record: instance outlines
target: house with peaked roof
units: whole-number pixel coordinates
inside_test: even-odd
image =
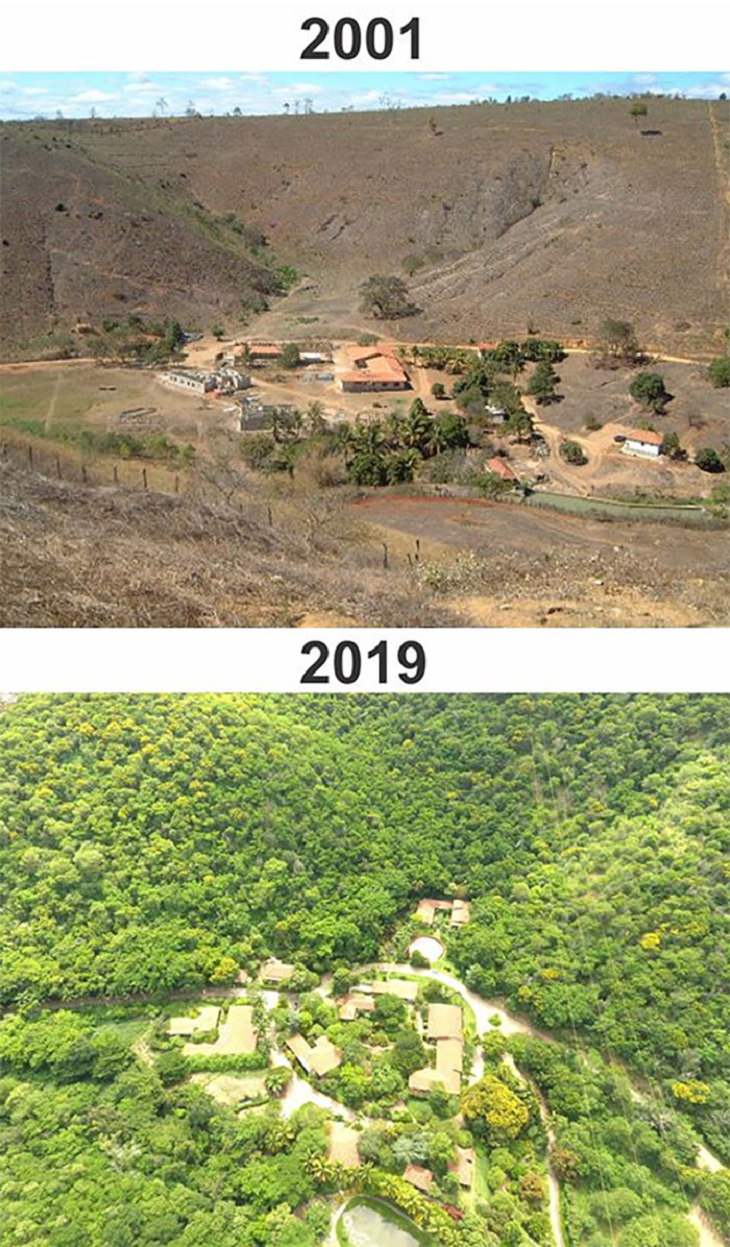
[[[360,1013],[369,1013],[374,1011],[376,1003],[372,996],[366,995],[362,993],[352,992],[347,995],[339,1002],[338,1011],[340,1019],[346,1021],[355,1020]]]
[[[382,348],[370,348],[356,347],[345,349],[346,366],[339,376],[340,388],[345,392],[363,392],[405,390],[410,388],[410,379],[404,367],[394,354]]]
[[[433,1173],[428,1169],[418,1165],[411,1163],[406,1168],[403,1175],[405,1180],[425,1194],[429,1194],[434,1180]]]
[[[261,981],[268,983],[282,983],[286,982],[291,978],[295,971],[295,966],[272,957],[267,960],[261,967],[259,974]]]
[[[475,1149],[457,1147],[455,1160],[448,1165],[449,1171],[456,1176],[460,1186],[466,1189],[471,1189],[474,1183],[475,1161]]]
[[[372,982],[357,984],[353,990],[357,993],[376,994],[374,995],[389,994],[411,1003],[416,1001],[418,990],[418,983],[409,980],[393,979],[377,980]]]
[[[622,448],[623,452],[641,455],[648,457],[656,457],[660,455],[663,442],[663,435],[652,430],[627,429],[624,435],[625,439]]]
[[[488,459],[486,465],[489,471],[498,476],[504,481],[515,482],[519,479],[514,471],[508,463],[502,458],[497,455]]]
[[[286,1045],[307,1073],[313,1073],[318,1077],[322,1077],[338,1067],[342,1061],[342,1052],[332,1044],[330,1040],[324,1035],[319,1036],[313,1046],[300,1034],[296,1034],[289,1037],[286,1041]]]

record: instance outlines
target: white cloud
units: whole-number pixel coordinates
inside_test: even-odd
[[[164,88],[144,75],[137,79],[126,83],[122,86],[122,90],[127,93],[134,94],[144,93],[147,94],[160,94],[164,92]]]
[[[417,76],[420,81],[450,81],[451,75],[444,73],[425,73],[417,75]]]
[[[105,102],[119,98],[114,94],[105,92],[95,89],[88,89],[69,98],[69,103],[88,103],[92,104]]]
[[[231,90],[235,87],[235,83],[231,78],[225,77],[214,77],[203,79],[200,84],[203,89],[217,91],[227,91]]]
[[[282,86],[277,86],[272,88],[272,94],[279,96],[298,95],[315,96],[320,95],[324,92],[325,88],[315,83],[307,82],[297,82]]]

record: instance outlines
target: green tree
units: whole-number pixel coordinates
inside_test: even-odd
[[[665,387],[663,378],[660,373],[644,371],[637,374],[630,384],[629,391],[631,395],[644,409],[649,410],[657,414],[662,414],[671,398]]]
[[[536,366],[527,388],[528,393],[535,397],[538,404],[547,404],[553,402],[557,398],[556,389],[559,378],[552,365],[547,361],[541,361]]]
[[[418,309],[413,304],[405,281],[397,275],[374,275],[366,280],[360,287],[361,311],[380,319],[396,319],[415,314]]]
[[[701,470],[711,473],[722,473],[725,469],[723,462],[717,451],[711,447],[705,447],[697,450],[694,462]]]
[[[485,1137],[491,1145],[497,1146],[505,1141],[517,1138],[524,1130],[529,1120],[529,1109],[509,1086],[492,1074],[487,1074],[463,1093],[461,1099],[461,1108],[465,1119],[474,1130]]]

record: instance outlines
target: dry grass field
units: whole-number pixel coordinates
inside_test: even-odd
[[[294,266],[305,279],[286,300],[271,300],[271,319],[261,325],[282,338],[302,328],[350,338],[362,327],[356,288],[372,272],[411,272],[413,295],[423,313],[398,325],[398,336],[452,340],[523,334],[529,322],[545,336],[590,340],[606,315],[632,320],[647,347],[691,353],[713,349],[728,318],[729,103],[655,99],[642,130],[632,124],[626,100],[537,103],[316,116],[7,124],[0,128],[3,169],[3,264],[8,294],[4,302],[2,336],[8,350],[52,327],[133,311],[148,315],[172,315],[204,329],[216,318],[240,323],[242,301],[268,285],[267,257]],[[271,245],[255,256],[222,220],[229,214],[264,233]]]
[[[730,622],[730,542],[718,516],[699,527],[627,511],[610,520],[595,513],[596,499],[707,500],[724,477],[701,471],[691,460],[702,446],[725,453],[730,439],[730,392],[709,386],[705,360],[722,349],[730,316],[730,110],[729,103],[652,99],[643,130],[633,124],[624,99],[314,116],[5,124],[1,127],[4,293],[0,331],[0,625],[133,626],[316,625],[698,625]],[[173,317],[205,336],[189,346],[188,363],[210,368],[221,345],[211,333],[333,344],[336,364],[342,344],[375,331],[396,345],[554,336],[571,349],[558,368],[560,401],[539,407],[525,394],[539,437],[524,444],[495,430],[472,456],[504,453],[523,480],[592,505],[593,512],[568,514],[514,502],[491,503],[421,474],[408,488],[357,489],[314,454],[298,457],[293,474],[255,472],[244,463],[236,409],[230,400],[190,395],[162,385],[152,370],[76,360],[48,361],[48,334],[72,331],[75,353],[92,352],[98,327],[133,315],[148,322]],[[605,317],[627,319],[672,396],[664,414],[650,417],[658,432],[678,434],[689,460],[631,458],[614,439],[648,417],[629,396],[630,368],[598,369],[590,352]],[[255,392],[266,403],[318,408],[328,421],[383,420],[420,397],[440,414],[454,409],[451,399],[433,403],[430,385],[454,383],[445,373],[412,367],[409,394],[344,394],[334,383],[277,366],[254,370]],[[359,310],[359,285],[374,272],[405,275],[419,314],[382,325]],[[582,466],[566,463],[560,449],[566,438],[579,443],[588,459]],[[289,294],[274,293],[284,264]],[[516,380],[524,393],[531,364]]]

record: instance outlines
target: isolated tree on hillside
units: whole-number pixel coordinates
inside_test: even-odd
[[[623,362],[632,362],[639,355],[639,350],[635,330],[632,324],[628,322],[609,318],[604,321],[600,328],[600,336],[605,353],[611,358]]]
[[[633,118],[635,127],[638,127],[638,118],[645,118],[648,114],[648,108],[646,102],[642,100],[634,100],[629,111],[631,117]]]
[[[721,458],[715,449],[710,447],[705,447],[700,449],[696,452],[695,459],[695,463],[701,470],[712,473],[720,473],[726,471]]]
[[[527,387],[527,392],[535,398],[538,404],[547,404],[553,402],[557,398],[556,389],[559,378],[551,364],[545,361],[538,363]]]
[[[638,373],[629,386],[631,397],[641,404],[644,409],[649,410],[657,414],[662,414],[671,398],[665,387],[663,378],[661,374],[647,371]]]
[[[393,319],[414,314],[418,310],[412,302],[407,286],[403,279],[396,275],[374,275],[366,280],[360,287],[361,303],[361,311],[380,319]]]

